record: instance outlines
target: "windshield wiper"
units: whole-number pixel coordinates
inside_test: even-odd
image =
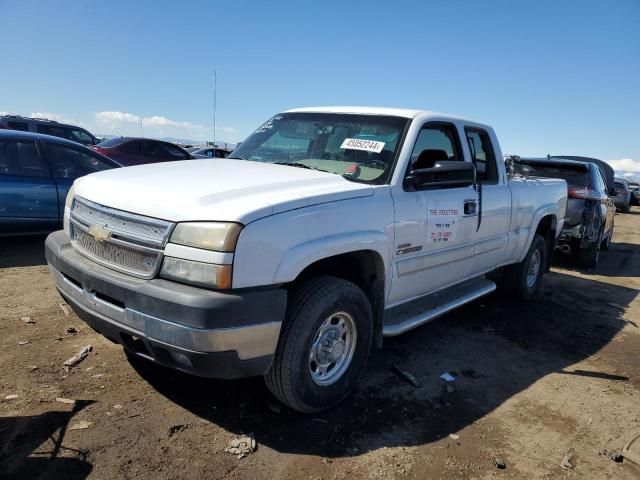
[[[329,173],[333,173],[335,172],[330,172],[326,170],[311,166],[308,165],[300,162],[274,162],[274,164],[280,165],[284,165],[302,168]]]
[[[238,159],[247,161],[245,160],[248,160],[244,158],[239,156],[234,156],[232,157],[227,157],[227,159]]]

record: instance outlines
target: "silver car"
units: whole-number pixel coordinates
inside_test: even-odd
[[[614,202],[616,209],[624,213],[628,213],[630,211],[631,197],[631,191],[627,182],[625,179],[615,178],[614,181],[615,190],[615,194],[612,198]]]

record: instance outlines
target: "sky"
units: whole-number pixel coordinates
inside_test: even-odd
[[[141,125],[145,136],[198,139],[213,139],[213,76],[217,72],[216,139],[237,143],[273,114],[289,108],[318,105],[367,105],[417,108],[462,115],[493,125],[501,142],[503,153],[527,156],[553,154],[585,155],[605,159],[621,171],[640,173],[640,0],[486,1],[473,0],[423,1],[239,1],[62,1],[0,0],[0,30],[4,42],[0,52],[0,112],[46,117],[79,124],[98,134],[141,135]]]

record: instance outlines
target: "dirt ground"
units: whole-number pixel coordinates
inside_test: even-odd
[[[0,475],[6,478],[123,479],[205,478],[406,479],[506,478],[519,479],[639,479],[640,466],[626,459],[621,464],[610,460],[602,450],[619,450],[640,426],[640,301],[636,300],[640,284],[640,207],[628,215],[617,215],[613,249],[603,253],[597,275],[579,271],[563,260],[545,277],[540,294],[529,304],[516,304],[494,294],[399,338],[386,341],[384,348],[373,352],[358,391],[333,411],[314,416],[299,415],[273,401],[260,378],[237,381],[211,381],[173,372],[140,360],[128,360],[121,348],[95,333],[72,313],[67,317],[44,262],[41,237],[0,242]],[[244,433],[254,433],[258,448],[242,460],[224,450],[231,440]],[[94,349],[82,363],[65,373],[62,363],[88,343]],[[414,387],[392,369],[395,365],[415,375],[420,387]],[[438,377],[446,371],[457,376],[449,387]],[[567,453],[573,468],[560,467]],[[58,397],[76,400],[74,405],[58,402]],[[507,466],[496,468],[495,457]]]

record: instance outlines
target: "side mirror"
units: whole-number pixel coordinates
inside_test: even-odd
[[[405,180],[405,186],[410,189],[414,190],[418,190],[430,188],[442,188],[465,187],[475,184],[476,178],[476,168],[472,163],[461,161],[438,161],[432,168],[428,168],[412,170]]]

